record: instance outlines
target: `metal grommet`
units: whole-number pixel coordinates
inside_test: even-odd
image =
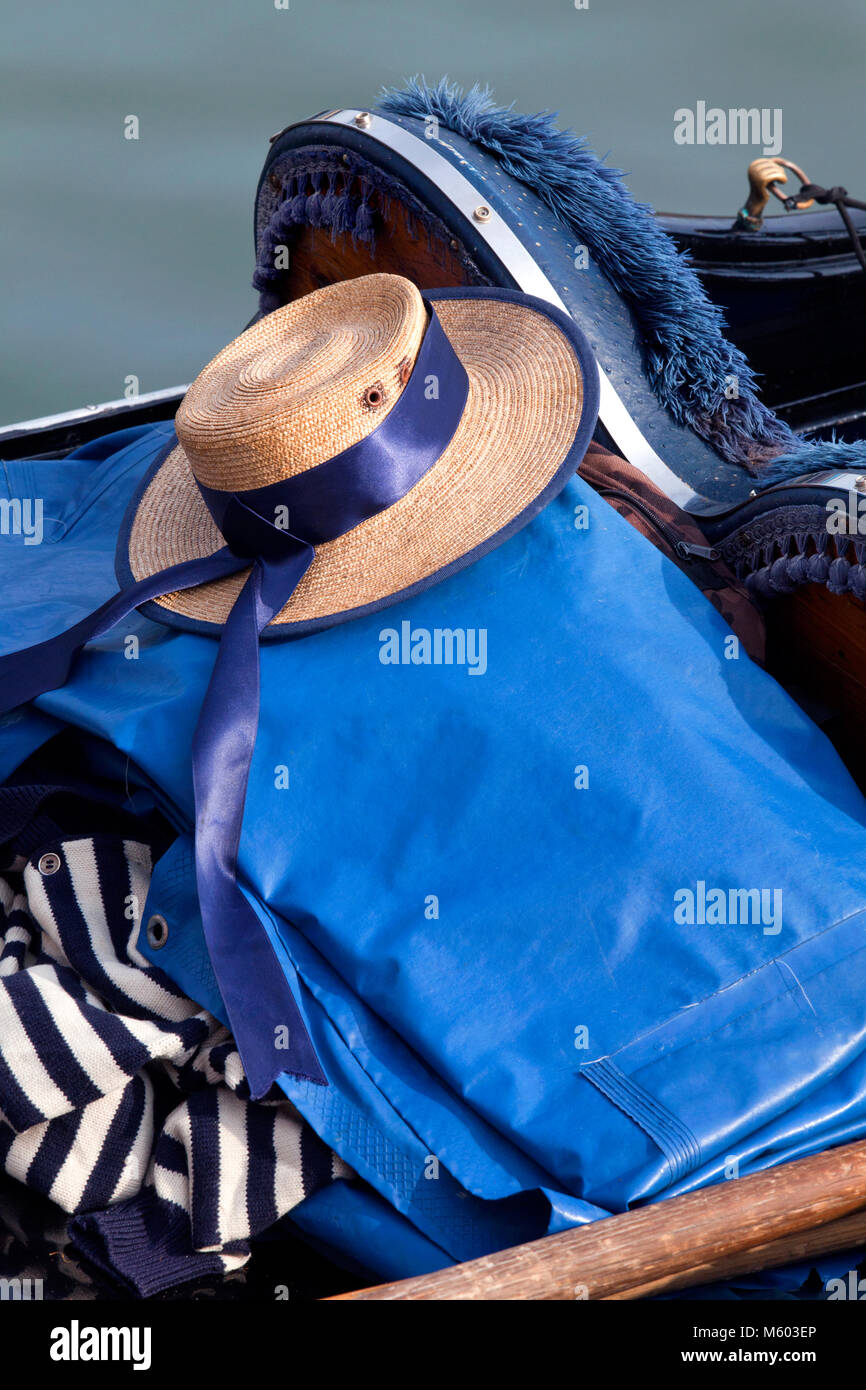
[[[153,914],[148,921],[146,929],[146,935],[148,943],[152,949],[157,950],[161,948],[166,944],[168,937],[168,925],[166,920],[161,914]]]
[[[408,382],[412,372],[412,361],[407,357],[401,361],[398,370],[398,375],[400,383],[404,387]]]
[[[360,112],[354,119],[354,124],[359,127],[365,129],[370,126],[372,118],[370,112]]]
[[[473,217],[477,220],[483,222],[489,220],[491,213],[491,209],[486,205],[480,205],[473,211]]]
[[[38,862],[38,871],[45,876],[49,876],[54,874],[60,869],[62,861],[59,855],[53,852],[49,852],[42,855]]]
[[[279,174],[275,172],[271,172],[268,177],[269,186],[276,191],[280,191],[282,187],[282,180]]]
[[[384,388],[380,382],[370,386],[363,392],[362,403],[365,408],[372,409],[377,409],[383,404],[385,397]]]

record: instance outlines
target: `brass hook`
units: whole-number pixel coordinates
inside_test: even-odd
[[[792,161],[778,156],[760,158],[752,161],[748,167],[749,195],[744,206],[738,215],[738,223],[756,231],[761,227],[763,214],[771,194],[780,200],[788,210],[796,209],[803,210],[813,205],[814,200],[787,196],[778,187],[787,183],[786,169],[790,169],[805,186],[809,181],[808,177],[799,166]]]

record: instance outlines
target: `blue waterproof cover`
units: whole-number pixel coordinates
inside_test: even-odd
[[[828,742],[774,681],[750,662],[700,591],[577,477],[525,530],[463,572],[385,612],[262,651],[262,713],[239,860],[245,883],[280,953],[331,1085],[322,1087],[284,1077],[285,1093],[378,1194],[357,1224],[356,1257],[396,1212],[407,1235],[390,1269],[427,1268],[837,1143],[866,1132],[866,836],[863,801]],[[158,961],[203,1003],[221,1007],[202,955],[192,876],[190,739],[217,648],[213,640],[137,617],[84,653],[68,686],[7,717],[0,728],[0,777],[65,723],[94,732],[128,755],[157,789],[182,834],[156,871],[146,911],[163,911],[171,933]],[[128,499],[171,431],[160,425],[119,435],[62,461],[5,464],[8,498],[42,497],[46,522],[43,544],[0,536],[0,650],[12,651],[68,627],[112,593],[114,543]]]

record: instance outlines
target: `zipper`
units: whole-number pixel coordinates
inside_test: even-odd
[[[697,558],[717,561],[720,557],[720,552],[714,547],[694,544],[686,541],[669,526],[640,498],[624,490],[608,487],[597,489],[602,497],[620,499],[643,516],[662,537],[679,558],[686,560]]]

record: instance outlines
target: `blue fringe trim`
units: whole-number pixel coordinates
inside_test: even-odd
[[[789,551],[745,573],[743,579],[749,591],[767,598],[791,592],[804,584],[815,583],[824,585],[832,594],[850,593],[863,602],[866,597],[866,542],[852,542],[843,537],[836,538],[835,553],[830,548],[827,535],[813,533],[805,538],[798,538],[794,543],[793,553]],[[814,549],[809,552],[807,545],[810,540]]]
[[[285,271],[278,262],[278,250],[289,246],[293,232],[311,225],[328,229],[333,243],[339,235],[350,235],[355,243],[364,243],[374,254],[377,229],[389,220],[395,204],[410,236],[426,234],[428,250],[436,254],[450,237],[445,226],[411,194],[380,169],[360,157],[332,148],[306,149],[283,170],[279,199],[259,236],[259,252],[252,285],[260,292],[260,312],[266,315],[286,301],[281,289]],[[491,283],[471,260],[464,247],[456,251],[463,263],[468,283],[486,285]]]
[[[292,233],[298,228],[309,226],[329,228],[332,240],[345,233],[350,233],[354,241],[366,242],[373,251],[375,244],[375,219],[370,204],[373,189],[369,180],[360,176],[359,166],[352,163],[335,169],[322,159],[318,164],[293,171],[282,189],[281,198],[264,231],[252,284],[260,292],[260,310],[264,315],[279,307],[283,301],[278,288],[285,272],[276,266],[278,249],[289,244]],[[387,197],[380,193],[380,209],[387,215]]]
[[[752,517],[730,535],[715,541],[724,561],[749,591],[764,598],[789,593],[806,584],[822,584],[833,594],[851,593],[861,601],[866,601],[866,538],[841,532],[832,534],[827,530],[827,509],[820,502],[798,503],[795,493],[789,493],[787,502]]]
[[[601,162],[573,132],[559,130],[550,111],[527,116],[494,104],[488,90],[475,85],[467,94],[444,78],[433,88],[417,76],[402,90],[386,89],[379,103],[387,113],[422,119],[432,114],[446,127],[497,157],[508,174],[529,186],[591,255],[634,314],[641,330],[645,369],[656,396],[677,421],[688,425],[724,458],[759,473],[762,486],[824,468],[865,468],[866,443],[809,442],[797,435],[758,398],[754,374],[743,353],[725,339],[723,312],[709,299],[688,260],[656,222],[651,208],[635,201],[623,182],[622,173]],[[739,398],[724,398],[725,377],[737,377]]]

